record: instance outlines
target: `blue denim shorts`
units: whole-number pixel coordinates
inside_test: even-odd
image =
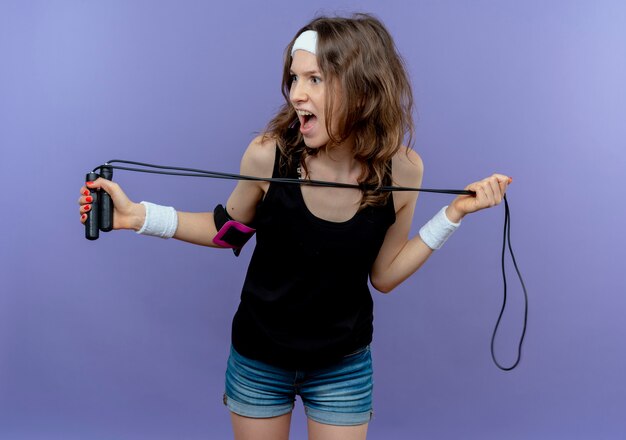
[[[333,366],[321,369],[305,371],[297,371],[281,369],[256,360],[249,359],[241,355],[232,347],[227,367],[224,403],[230,411],[245,417],[258,418],[276,417],[292,412],[297,394],[302,399],[307,417],[314,421],[325,424],[344,426],[352,426],[368,423],[372,416],[373,375],[371,354],[369,346],[345,357]]]

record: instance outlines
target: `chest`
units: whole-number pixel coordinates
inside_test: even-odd
[[[353,218],[358,212],[362,197],[361,191],[356,189],[344,188],[321,187],[302,185],[300,188],[302,199],[307,210],[314,216],[320,219],[332,222],[345,222]]]

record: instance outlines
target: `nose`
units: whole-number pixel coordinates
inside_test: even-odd
[[[294,103],[302,102],[307,100],[308,94],[306,90],[306,86],[300,81],[294,80],[291,85],[290,92],[290,100]]]

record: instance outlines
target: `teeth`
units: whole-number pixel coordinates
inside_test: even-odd
[[[314,115],[310,112],[302,110],[296,110],[297,114],[301,116],[311,116]]]

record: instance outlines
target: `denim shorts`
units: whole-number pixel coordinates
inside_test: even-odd
[[[345,357],[337,363],[327,368],[305,371],[286,370],[255,360],[249,359],[236,352],[232,347],[227,367],[224,403],[230,411],[242,416],[254,418],[267,418],[280,416],[292,412],[296,395],[301,397],[308,418],[319,423],[342,426],[353,426],[368,423],[372,416],[373,375],[371,354],[369,346]]]

